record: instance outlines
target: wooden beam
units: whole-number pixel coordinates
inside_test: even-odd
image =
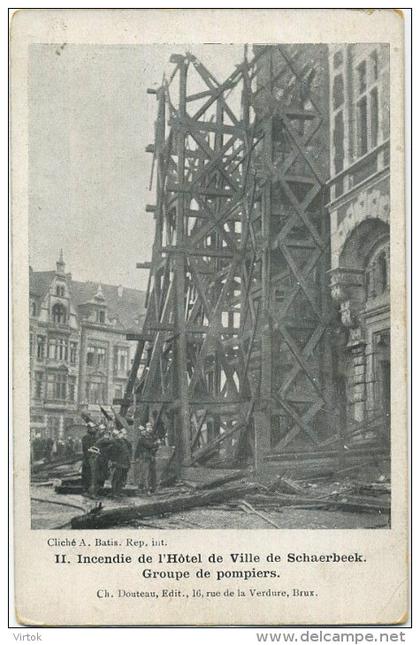
[[[173,495],[165,499],[149,501],[141,504],[101,510],[88,513],[72,518],[71,523],[72,529],[99,529],[111,527],[131,520],[154,516],[160,516],[164,514],[181,512],[193,508],[206,506],[246,495],[259,489],[258,484],[246,482],[235,482],[221,487],[206,491],[193,492],[177,496]]]

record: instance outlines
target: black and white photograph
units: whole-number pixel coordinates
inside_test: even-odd
[[[28,70],[30,423],[31,521],[33,529],[149,527],[160,529],[387,529],[391,528],[390,191],[390,84],[388,43],[328,43],[271,44],[125,45],[31,44]]]
[[[410,63],[406,9],[94,9],[16,10],[10,23],[12,363],[12,424],[9,449],[14,599],[12,623],[35,627],[284,627],[298,629],[324,626],[406,626],[410,619],[409,277],[409,123],[405,114]],[[260,633],[262,642],[278,640],[273,631]]]

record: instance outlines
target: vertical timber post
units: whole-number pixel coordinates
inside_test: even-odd
[[[175,415],[176,456],[178,471],[183,463],[189,463],[191,459],[190,428],[190,419],[188,399],[187,364],[187,354],[185,324],[185,309],[184,305],[185,293],[185,276],[186,262],[184,244],[185,210],[185,194],[183,190],[185,179],[185,131],[186,101],[187,63],[185,57],[179,64],[179,125],[177,135],[178,174],[178,190],[176,209],[176,251],[174,264],[175,274],[175,319],[176,349],[175,390],[177,394],[177,407]]]
[[[260,405],[255,415],[255,467],[257,474],[263,470],[264,456],[269,453],[271,446],[271,426],[272,362],[272,329],[269,315],[271,300],[270,296],[271,274],[270,230],[272,189],[270,176],[267,175],[263,189],[262,206],[262,225],[261,292],[262,307],[261,346],[261,372],[260,395]],[[264,159],[271,163],[272,159],[272,118],[267,118],[264,123],[264,130],[263,153]],[[266,57],[265,65],[267,82],[271,93],[273,72],[272,65],[272,51],[269,47]]]

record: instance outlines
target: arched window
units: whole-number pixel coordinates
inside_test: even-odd
[[[387,287],[388,285],[388,268],[387,259],[385,251],[384,251],[379,254],[378,259],[378,277],[382,293]]]
[[[66,322],[66,311],[65,307],[61,304],[57,303],[53,306],[52,310],[52,314],[53,322],[56,323],[61,324]]]
[[[377,297],[384,293],[389,287],[389,257],[388,246],[381,245],[381,247],[377,248],[373,254],[371,255],[366,267],[365,279],[366,293],[368,299]]]

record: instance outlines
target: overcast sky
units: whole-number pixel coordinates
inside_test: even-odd
[[[29,202],[30,262],[34,270],[52,270],[62,247],[67,270],[72,272],[74,279],[99,281],[144,289],[147,282],[147,272],[135,269],[136,262],[149,260],[153,238],[153,216],[144,212],[145,204],[155,202],[154,193],[148,190],[152,155],[145,152],[145,146],[153,142],[156,98],[146,93],[147,87],[159,86],[164,71],[170,71],[169,58],[172,52],[181,53],[190,50],[209,67],[218,80],[224,80],[243,56],[243,47],[226,45],[153,45],[141,46],[67,45],[63,47],[39,44],[31,46],[29,84]]]

